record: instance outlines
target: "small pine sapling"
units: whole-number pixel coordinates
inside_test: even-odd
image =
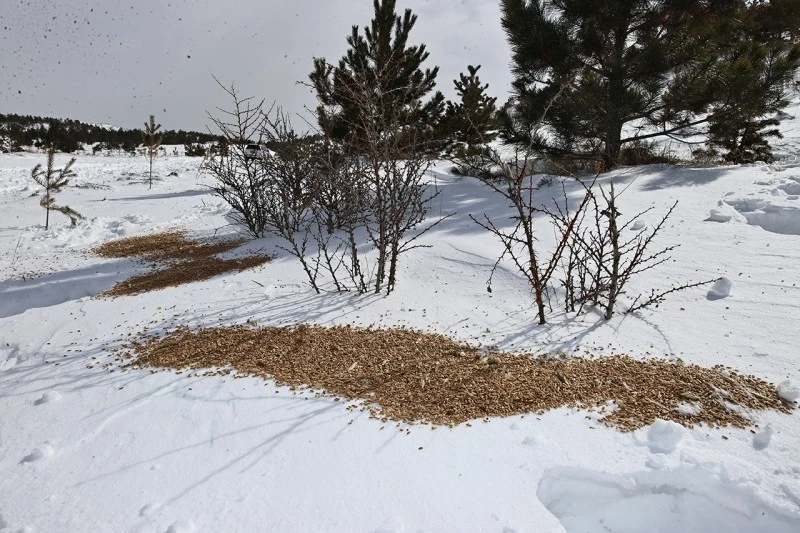
[[[149,163],[149,188],[152,189],[153,173],[153,165],[156,158],[158,157],[160,148],[163,140],[163,136],[156,133],[161,129],[161,124],[156,124],[154,115],[150,115],[149,122],[145,123],[145,127],[143,135],[144,154]]]
[[[63,169],[54,169],[54,163],[55,149],[50,149],[47,153],[47,169],[44,171],[41,164],[37,164],[31,172],[31,178],[45,189],[45,196],[40,200],[40,205],[46,209],[46,220],[45,229],[49,229],[49,214],[51,210],[59,211],[70,219],[72,226],[76,225],[78,220],[84,218],[83,216],[67,206],[56,206],[53,194],[61,191],[75,174],[71,167],[77,161],[73,157]]]

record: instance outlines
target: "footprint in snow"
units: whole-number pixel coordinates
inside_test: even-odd
[[[55,391],[49,391],[44,393],[41,397],[33,402],[33,405],[38,406],[48,403],[57,402],[61,397],[59,393]]]
[[[143,518],[152,518],[161,510],[161,506],[156,503],[151,503],[142,507],[139,512],[139,516]]]
[[[35,449],[21,460],[20,464],[30,463],[38,461],[42,459],[51,457],[54,455],[55,451],[50,443],[45,443],[40,447]]]
[[[190,520],[188,521],[178,521],[169,526],[164,533],[194,533],[195,529],[194,523]]]
[[[546,439],[540,436],[528,436],[523,439],[522,444],[526,446],[535,447],[542,446],[546,444]]]
[[[375,531],[374,533],[399,533],[405,530],[405,525],[403,521],[398,517],[394,516],[385,520]]]
[[[19,364],[22,360],[19,354],[20,353],[19,346],[15,344],[7,344],[0,348],[0,371],[7,370]]]

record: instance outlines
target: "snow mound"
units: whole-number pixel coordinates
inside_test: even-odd
[[[709,216],[706,221],[725,223],[730,221],[734,218],[733,215],[725,213],[721,211],[716,209],[712,209]]]
[[[757,450],[761,450],[766,449],[769,445],[771,441],[774,431],[771,425],[767,425],[767,427],[761,432],[755,435],[753,439],[753,447]]]
[[[680,425],[674,422],[661,420],[657,420],[647,431],[647,440],[646,444],[652,453],[658,453],[669,454],[676,450],[683,438],[686,430]]]
[[[647,228],[647,224],[642,220],[637,220],[632,224],[630,229],[633,231],[641,231],[646,229]]]
[[[724,531],[728,533],[742,533],[756,531],[769,531],[774,533],[793,532],[800,528],[800,516],[792,516],[772,507],[755,493],[754,489],[698,467],[635,473],[627,475],[614,475],[590,470],[566,467],[547,469],[538,487],[537,496],[544,506],[557,517],[567,533],[616,533],[663,532],[705,533],[709,531]]]
[[[709,291],[707,295],[707,299],[712,300],[717,300],[726,298],[730,296],[733,283],[728,277],[723,277],[717,280]]]
[[[765,230],[773,233],[789,235],[800,235],[800,176],[790,176],[782,179],[755,182],[756,185],[767,186],[763,189],[743,196],[729,196],[723,201],[743,215],[748,224],[760,227]],[[712,216],[708,220],[722,218],[712,212]]]
[[[770,205],[761,210],[751,213],[745,215],[750,225],[760,226],[767,231],[780,234],[793,235],[800,235],[800,210],[799,208]]]
[[[788,178],[782,183],[778,185],[778,189],[791,196],[800,195],[800,177],[793,176]]]
[[[794,385],[788,381],[783,381],[777,388],[779,397],[785,401],[792,404],[796,406],[800,403],[800,388]]]

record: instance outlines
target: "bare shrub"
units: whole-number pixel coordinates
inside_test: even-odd
[[[338,225],[346,237],[333,249],[341,248],[347,259],[336,263],[345,268],[359,292],[391,292],[396,287],[399,256],[417,247],[418,238],[447,217],[441,218],[419,230],[420,225],[427,216],[431,202],[440,193],[430,188],[427,178],[436,143],[425,128],[417,127],[423,111],[419,108],[408,104],[413,87],[393,85],[391,73],[384,73],[376,80],[348,77],[348,83],[337,84],[334,77],[347,75],[328,64],[328,80],[315,83],[322,116],[336,116],[352,134],[343,139],[327,138],[330,157],[326,161],[326,181],[338,184],[339,195],[347,195],[347,213],[338,213],[324,206],[332,204],[324,186],[317,189],[317,205],[328,229]],[[358,240],[362,232],[377,256],[372,269],[367,269],[358,250]],[[329,92],[335,90],[337,98],[331,99]],[[329,250],[325,242],[319,242],[321,248]]]
[[[680,245],[673,245],[653,250],[653,243],[678,205],[676,201],[651,229],[644,223],[643,216],[652,211],[652,207],[636,214],[623,223],[618,206],[618,195],[612,179],[608,187],[597,187],[603,202],[598,202],[597,195],[592,194],[591,203],[594,219],[590,227],[572,233],[565,265],[563,285],[566,292],[566,311],[580,311],[585,304],[602,305],[605,320],[611,319],[619,304],[619,298],[632,278],[655,268],[671,259],[670,253]],[[637,296],[627,310],[628,314],[652,305],[658,306],[668,294],[711,283],[715,280],[681,284],[660,292],[652,289],[649,297]],[[624,236],[626,231],[633,232],[630,238]]]
[[[217,183],[211,189],[233,208],[232,218],[235,222],[245,227],[252,236],[257,238],[264,237],[268,223],[266,207],[268,200],[265,184],[267,178],[264,167],[258,161],[245,156],[245,145],[252,140],[261,143],[267,119],[264,109],[264,100],[257,101],[251,97],[242,97],[234,86],[227,87],[216,81],[233,101],[233,107],[229,109],[217,108],[218,115],[208,114],[218,133],[224,138],[223,148],[208,155],[202,167],[215,178]]]
[[[554,209],[547,208],[544,204],[549,198],[538,188],[529,172],[534,162],[531,152],[517,152],[517,156],[510,163],[503,161],[499,154],[493,152],[496,166],[503,169],[501,177],[482,181],[511,204],[515,226],[508,230],[486,215],[480,218],[470,215],[473,221],[496,236],[503,243],[504,249],[494,268],[507,256],[512,261],[531,286],[537,308],[539,323],[546,324],[546,304],[547,292],[551,279],[561,262],[564,253],[591,197],[591,185],[587,186],[584,197],[572,211],[565,193],[563,206],[556,205]],[[555,244],[545,252],[537,248],[538,234],[535,225],[536,216],[549,218],[557,230]],[[491,293],[491,276],[488,288]]]
[[[264,102],[242,97],[234,87],[222,87],[233,100],[232,110],[219,110],[221,117],[210,117],[226,141],[227,151],[210,155],[203,166],[218,182],[212,189],[234,209],[234,221],[243,224],[254,237],[277,235],[283,240],[279,247],[299,260],[313,288],[320,293],[319,275],[325,272],[337,291],[391,292],[396,285],[398,256],[418,246],[415,240],[443,219],[414,232],[425,218],[431,201],[439,192],[429,190],[426,174],[431,162],[428,136],[408,127],[408,110],[402,105],[393,110],[384,100],[394,98],[364,86],[351,94],[358,134],[341,141],[319,135],[309,136],[296,132],[289,117],[278,107],[265,108]],[[245,149],[248,142],[271,147],[256,157],[249,157]],[[362,250],[366,243],[378,255],[371,266],[366,264]],[[373,113],[378,106],[383,110],[378,116]]]

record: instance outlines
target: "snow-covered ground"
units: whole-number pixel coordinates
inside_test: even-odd
[[[226,205],[208,192],[209,178],[198,172],[199,159],[166,156],[155,163],[162,180],[148,191],[143,158],[80,156],[75,167],[78,177],[56,198],[89,218],[75,229],[56,212],[47,231],[29,171],[43,155],[0,155],[0,531],[53,532],[306,531],[705,532],[800,531],[800,416],[757,412],[755,430],[694,428],[662,422],[629,435],[606,427],[584,412],[567,409],[445,429],[384,425],[333,400],[294,393],[259,380],[114,370],[108,348],[145,329],[158,334],[176,325],[205,326],[256,321],[273,325],[304,323],[410,326],[505,350],[562,351],[575,355],[625,353],[638,357],[662,356],[710,366],[728,365],[784,385],[786,395],[800,384],[800,273],[800,130],[790,121],[780,149],[782,164],[705,168],[660,166],[622,169],[600,179],[617,182],[623,218],[655,205],[645,220],[652,225],[674,200],[681,201],[658,243],[681,244],[670,263],[631,283],[630,293],[725,276],[731,283],[673,294],[659,309],[603,321],[599,315],[553,315],[550,326],[537,326],[528,288],[511,267],[504,264],[488,294],[485,283],[501,247],[467,215],[506,216],[506,207],[476,180],[452,178],[443,164],[434,174],[442,195],[434,214],[457,213],[423,238],[431,246],[404,256],[397,291],[388,297],[312,293],[297,263],[278,251],[273,240],[254,241],[246,246],[279,255],[262,268],[148,294],[111,300],[92,297],[142,268],[132,261],[100,259],[87,250],[110,239],[185,226],[193,236],[229,235]]]

